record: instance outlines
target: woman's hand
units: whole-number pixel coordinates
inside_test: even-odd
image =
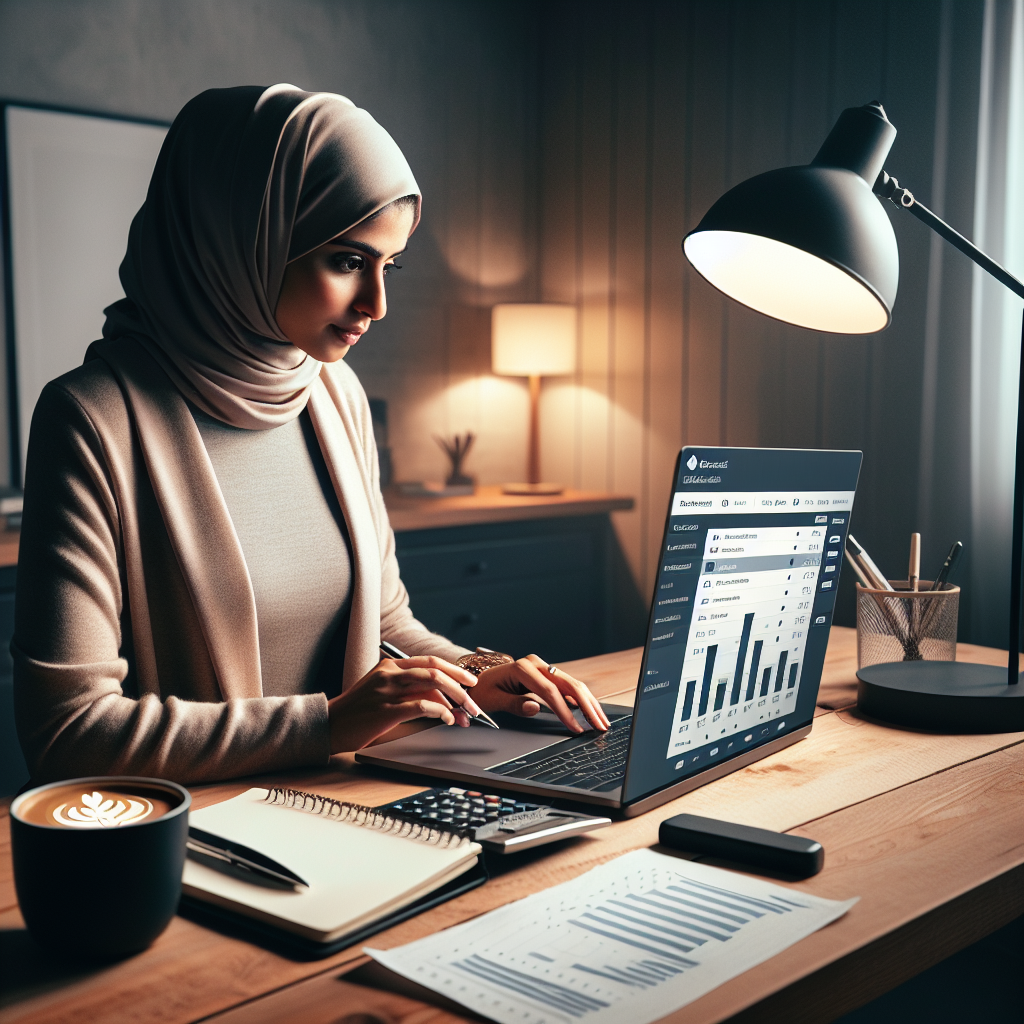
[[[514,662],[491,667],[480,673],[473,699],[486,711],[503,711],[527,717],[537,715],[543,702],[572,733],[582,733],[584,729],[573,716],[571,706],[579,707],[587,721],[597,730],[604,731],[610,727],[610,722],[597,700],[585,684],[535,655],[531,654]]]
[[[463,687],[476,687],[477,681],[473,674],[432,655],[397,659],[386,658],[348,690],[328,703],[332,753],[359,749],[400,723],[421,717],[438,718],[447,725],[469,726],[470,716],[478,714],[480,709]]]

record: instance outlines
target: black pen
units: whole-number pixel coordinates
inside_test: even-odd
[[[309,884],[298,875],[283,865],[264,855],[241,844],[201,830],[191,826],[188,832],[187,849],[192,852],[215,858],[226,862],[232,866],[272,880],[293,886],[297,885],[308,888]]]
[[[388,657],[394,659],[405,659],[409,657],[394,645],[382,639],[379,644],[380,650]],[[464,706],[459,708],[471,718],[471,720],[480,722],[489,726],[495,729],[501,728],[481,709],[477,715],[472,715]],[[442,697],[452,706],[450,701],[442,692]]]
[[[962,552],[963,546],[962,542],[956,541],[952,546],[947,557],[933,583],[931,590],[936,591],[941,590],[945,585],[949,575],[954,565]]]

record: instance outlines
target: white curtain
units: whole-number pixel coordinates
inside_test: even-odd
[[[972,283],[970,389],[971,520],[969,577],[960,581],[971,588],[970,621],[962,624],[976,643],[1006,647],[1009,554],[1011,545],[1013,475],[1023,302],[976,266]],[[973,242],[1018,278],[1024,280],[1024,0],[986,0],[982,43]]]

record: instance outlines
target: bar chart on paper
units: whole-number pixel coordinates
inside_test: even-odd
[[[547,1024],[592,1021],[604,1024],[645,1024],[679,1008],[842,915],[855,901],[833,902],[726,871],[647,850],[633,852],[569,882],[499,909],[475,920],[393,951],[366,951],[386,967],[503,1024]]]

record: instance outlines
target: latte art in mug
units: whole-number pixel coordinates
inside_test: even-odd
[[[19,812],[22,818],[31,823],[78,830],[99,829],[111,829],[157,819],[168,813],[173,805],[170,794],[158,788],[139,785],[108,786],[93,784],[67,785],[41,791],[36,797],[23,803]]]
[[[63,803],[52,810],[52,817],[57,824],[77,828],[110,828],[137,821],[143,820],[151,815],[154,809],[152,802],[144,798],[112,797],[98,791],[82,794],[78,803]]]
[[[189,792],[176,783],[158,779],[108,775],[63,780],[23,792],[11,802],[9,818],[14,881],[22,917],[32,938],[58,955],[105,961],[137,953],[151,944],[172,919],[179,902],[188,831]]]

